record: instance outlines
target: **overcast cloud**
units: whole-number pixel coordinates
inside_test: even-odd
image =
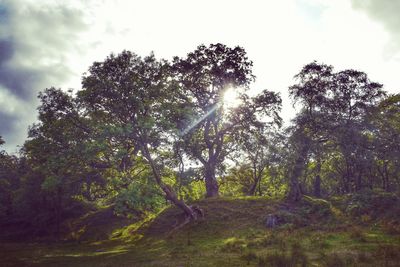
[[[400,52],[399,54],[400,46],[400,0],[352,0],[353,6],[356,9],[364,11],[373,19],[383,24],[385,28],[390,34],[390,41],[387,45],[387,56],[391,57],[395,56],[400,61]]]
[[[6,149],[12,152],[16,151],[16,145],[21,145],[27,134],[27,127],[35,121],[36,117],[37,95],[39,91],[51,86],[57,86],[69,79],[72,73],[69,66],[65,63],[70,52],[77,49],[79,34],[86,29],[83,17],[83,13],[76,8],[49,2],[37,1],[33,2],[13,0],[0,1],[0,133],[6,141]]]
[[[287,95],[287,87],[293,83],[293,77],[303,65],[315,60],[334,65],[335,69],[355,68],[366,72],[372,80],[383,83],[390,92],[399,92],[400,84],[400,53],[400,0],[284,0],[280,1],[258,0],[204,0],[200,1],[180,0],[148,0],[144,1],[122,0],[77,0],[73,1],[49,0],[0,0],[0,134],[6,142],[6,149],[10,152],[16,152],[16,145],[22,145],[26,137],[27,129],[36,119],[37,95],[39,91],[51,86],[80,89],[80,76],[93,62],[103,60],[110,52],[119,53],[125,48],[143,56],[153,51],[159,57],[170,59],[174,56],[183,56],[202,43],[206,44],[219,42],[232,46],[239,45],[245,48],[250,59],[254,61],[254,72],[258,78],[253,87],[255,91],[266,88],[280,92],[284,98],[283,116],[287,121],[294,113]]]

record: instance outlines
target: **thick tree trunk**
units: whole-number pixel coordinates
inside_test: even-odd
[[[295,166],[291,176],[290,187],[288,196],[289,200],[296,201],[296,202],[299,201],[302,197],[300,185],[298,178],[301,173],[302,170]]]
[[[304,142],[299,152],[291,173],[290,176],[290,186],[289,191],[288,198],[293,201],[298,201],[302,198],[302,194],[299,179],[303,172],[309,150],[309,144],[308,142]]]
[[[214,197],[218,197],[219,195],[219,187],[218,183],[216,179],[215,172],[215,167],[211,164],[209,164],[205,166],[205,178],[206,192],[206,196],[207,198]]]

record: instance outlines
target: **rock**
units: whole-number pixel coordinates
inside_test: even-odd
[[[265,226],[268,228],[274,228],[278,226],[278,217],[274,214],[268,214],[265,220]]]

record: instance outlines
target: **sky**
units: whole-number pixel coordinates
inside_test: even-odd
[[[253,72],[258,78],[251,88],[255,92],[264,89],[280,92],[283,99],[282,116],[287,122],[294,114],[291,102],[287,95],[287,87],[295,83],[293,77],[306,64],[314,60],[333,65],[336,71],[351,68],[366,72],[371,80],[382,83],[387,91],[395,94],[400,91],[400,0],[178,0],[96,0],[71,0],[67,1],[45,0],[0,0],[0,134],[6,142],[3,148],[10,153],[16,153],[27,137],[28,127],[37,121],[38,92],[50,87],[79,90],[82,75],[94,61],[102,61],[111,53],[118,53],[125,49],[144,57],[153,51],[157,57],[170,59],[174,56],[184,56],[201,44],[222,43],[231,46],[243,46],[254,63]]]

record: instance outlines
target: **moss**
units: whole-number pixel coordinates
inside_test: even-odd
[[[222,247],[222,251],[236,252],[240,252],[244,250],[246,247],[246,243],[243,239],[239,239],[235,237],[231,237],[233,238],[228,238],[228,239],[224,241],[224,246]]]
[[[331,204],[327,201],[323,199],[313,198],[309,196],[304,196],[302,200],[303,207],[303,211],[307,214],[314,216],[314,218],[318,219],[331,218],[333,214],[331,207]]]

